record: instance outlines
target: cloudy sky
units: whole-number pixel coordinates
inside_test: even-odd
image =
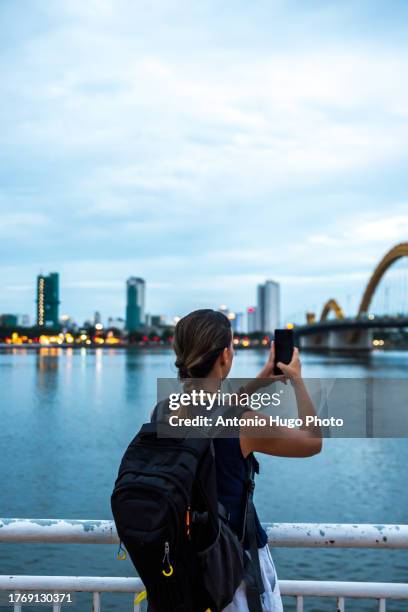
[[[306,308],[320,310],[327,297],[336,297],[352,315],[373,266],[392,245],[408,237],[408,40],[406,36],[407,2],[302,1],[184,0],[110,0],[28,1],[2,0],[0,7],[0,69],[1,73],[0,154],[1,271],[0,312],[34,313],[35,275],[40,271],[60,271],[62,310],[81,321],[98,309],[104,317],[124,314],[124,282],[132,274],[147,280],[147,310],[154,313],[182,314],[193,308],[225,303],[237,311],[254,302],[256,284],[268,277],[281,281],[284,319],[301,319]]]

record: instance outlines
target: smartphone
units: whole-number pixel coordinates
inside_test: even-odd
[[[285,364],[289,364],[292,359],[294,348],[294,335],[292,329],[275,329],[274,340],[275,358],[274,367],[274,375],[282,375],[283,373],[280,368],[276,365],[279,361]]]

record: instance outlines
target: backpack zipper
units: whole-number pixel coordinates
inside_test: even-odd
[[[163,448],[160,448],[158,444],[153,442],[148,442],[142,441],[138,444],[134,446],[150,447],[149,448],[153,447],[157,450],[176,450],[180,452],[187,452],[193,455],[197,458],[200,459],[201,457],[200,453],[195,449],[191,448],[184,448],[180,449],[180,447],[175,445],[171,446],[170,445],[166,446],[163,445]]]
[[[150,484],[142,484],[144,485],[136,484],[128,484],[126,485],[122,485],[122,487],[118,487],[116,490],[118,493],[125,490],[130,489],[138,489],[142,486],[145,488],[152,490],[156,492],[158,491],[158,487]],[[180,527],[179,514],[177,510],[176,506],[172,498],[169,496],[167,500],[172,510],[174,517],[176,525],[176,530],[179,535],[180,533]]]
[[[161,573],[166,577],[170,577],[173,573],[173,567],[170,562],[170,558],[169,556],[170,552],[170,548],[169,543],[167,540],[165,543],[164,549],[164,553],[163,562],[162,560],[163,565],[167,564],[168,569],[167,572],[164,568]]]
[[[188,507],[190,500],[188,495],[185,491],[180,484],[177,478],[169,474],[165,473],[159,473],[156,477],[162,478],[172,483],[181,493]],[[136,474],[143,476],[152,477],[152,473],[145,471],[140,471],[136,472],[132,470],[127,470],[120,474],[119,478],[128,474]],[[116,489],[117,492],[128,486],[132,486],[129,482],[129,485],[125,484],[121,486],[120,484]],[[145,486],[143,485],[138,485],[134,484],[134,486]],[[155,486],[153,485],[146,485],[149,486]]]

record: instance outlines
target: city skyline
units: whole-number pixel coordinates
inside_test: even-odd
[[[373,317],[376,314],[388,315],[393,314],[400,316],[408,310],[408,291],[407,276],[408,272],[407,251],[408,242],[402,242],[387,250],[372,272],[359,302],[359,311],[366,312],[368,304]],[[247,331],[255,331],[261,329],[268,332],[279,326],[314,322],[319,316],[319,312],[310,309],[302,312],[298,318],[294,316],[281,322],[281,284],[271,280],[266,280],[256,286],[256,306],[244,306]],[[126,282],[126,309],[124,317],[110,314],[106,317],[111,321],[115,320],[123,322],[128,329],[137,328],[141,321],[147,322],[151,317],[163,320],[170,318],[170,322],[178,319],[185,314],[170,316],[146,311],[145,298],[145,280],[139,277],[130,276]],[[46,275],[42,274],[37,275],[36,290],[36,320],[41,326],[47,312],[54,325],[59,316],[59,272]],[[319,317],[324,318],[333,311],[340,314],[341,318],[359,315],[358,313],[350,313],[348,308],[339,305],[338,298],[326,298]],[[232,311],[226,304],[217,307],[228,316],[232,315],[233,327],[242,327],[244,314],[239,308]],[[28,325],[30,315],[15,311],[10,311],[1,313],[3,319],[14,319],[24,326]],[[93,319],[101,321],[101,312],[93,309],[94,315],[85,319],[88,324]],[[397,293],[398,305],[393,311],[390,298],[391,289],[394,297]],[[73,321],[74,317],[64,313],[59,320]],[[205,307],[217,308],[216,304],[205,304]],[[383,284],[384,275],[387,282]]]
[[[125,301],[124,314],[101,314],[101,310],[96,310],[82,321],[76,320],[72,314],[65,311],[60,313],[60,307],[63,302],[60,298],[60,274],[56,272],[38,274],[36,278],[36,289],[35,310],[33,321],[28,313],[22,314],[16,310],[12,313],[0,312],[0,318],[9,321],[8,325],[15,326],[21,325],[26,326],[36,325],[40,327],[57,327],[61,325],[81,325],[85,323],[98,325],[103,324],[107,326],[120,323],[120,327],[129,332],[137,331],[145,325],[173,324],[181,317],[177,313],[169,317],[165,315],[146,311],[146,280],[142,278],[133,276],[128,278],[125,282]],[[275,327],[279,327],[280,299],[280,285],[274,281],[266,280],[263,285],[259,285],[256,289],[257,302],[256,306],[244,306],[242,310],[229,308],[226,304],[210,306],[224,313],[230,319],[233,330],[240,333],[251,331],[271,333]],[[260,298],[260,288],[267,288],[273,286],[273,297],[265,296],[265,291]],[[273,325],[268,324],[273,320]]]
[[[386,11],[374,2],[323,4],[260,2],[253,6],[238,2],[219,11],[215,3],[206,0],[198,6],[160,2],[151,7],[124,0],[120,4],[74,2],[56,7],[29,0],[24,6],[6,1],[0,8],[2,28],[1,57],[3,80],[1,132],[3,156],[0,207],[2,219],[2,283],[0,287],[0,309],[4,312],[33,312],[32,280],[41,268],[57,269],[64,280],[64,310],[83,321],[98,307],[108,314],[123,313],[122,281],[135,273],[149,280],[148,311],[171,315],[226,302],[237,311],[255,302],[254,287],[271,276],[282,286],[282,320],[299,319],[307,309],[318,313],[329,296],[336,297],[347,313],[354,313],[372,268],[392,244],[405,240],[408,233],[407,121],[408,88],[401,76],[408,68],[408,45],[404,30],[408,6],[398,2]]]
[[[408,286],[407,271],[408,242],[403,242],[392,246],[377,263],[364,289],[359,305],[358,312],[352,317],[348,317],[338,300],[332,297],[327,299],[320,314],[309,310],[305,313],[307,325],[303,327],[303,333],[310,336],[310,342],[321,341],[321,325],[329,333],[327,340],[329,346],[339,346],[341,335],[339,331],[354,328],[353,339],[361,336],[358,330],[379,327],[403,327],[405,323],[404,315],[408,312]],[[269,279],[257,286],[257,305],[246,307],[246,318],[244,322],[244,313],[231,311],[225,303],[218,308],[231,322],[233,331],[239,333],[263,333],[270,336],[274,330],[280,327],[280,284]],[[125,318],[108,316],[108,328],[116,327],[127,332],[133,342],[143,329],[167,328],[166,315],[146,313],[145,306],[146,284],[144,279],[132,276],[126,280],[126,309]],[[54,272],[47,275],[41,274],[37,276],[37,297],[36,301],[37,327],[57,328],[60,324],[66,330],[77,326],[70,315],[63,315],[59,319],[59,274]],[[378,310],[380,302],[378,290],[384,276],[389,280],[394,279],[400,305],[393,313],[391,308],[390,293],[391,286],[387,283],[383,289],[383,310]],[[9,313],[1,313],[0,318],[1,327],[7,328],[19,326],[26,327],[30,324],[28,315],[20,315]],[[99,333],[103,328],[101,311],[94,311],[93,323],[89,318],[83,325],[88,328],[93,328]],[[385,342],[385,338],[373,338],[371,344],[370,333],[366,331],[361,345],[372,347]],[[284,326],[288,328],[302,328],[302,321],[294,319]],[[22,342],[26,336],[20,337],[16,332],[14,339],[7,336],[6,341]],[[79,341],[92,342],[85,334],[81,334]],[[110,342],[120,341],[110,336],[105,339]],[[335,320],[335,325],[328,320],[332,315]],[[169,324],[175,323],[181,317],[177,316]],[[57,336],[56,342],[62,343],[61,335]],[[105,342],[104,337],[94,340]],[[73,342],[73,336],[69,336],[69,342]],[[352,336],[347,336],[347,344]],[[315,332],[315,340],[311,337]],[[44,336],[43,340],[49,342]]]

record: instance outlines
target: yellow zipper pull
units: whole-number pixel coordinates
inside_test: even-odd
[[[147,596],[147,592],[148,591],[144,590],[135,596],[134,603],[134,605],[137,605],[141,603]]]
[[[165,545],[165,551],[163,559],[163,564],[167,563],[168,568],[167,572],[164,568],[161,573],[166,577],[170,577],[173,573],[173,567],[170,562],[169,555],[169,544],[166,540]]]
[[[117,559],[120,560],[124,560],[127,558],[127,554],[126,551],[122,545],[122,543],[120,540],[119,547],[119,548],[117,552]]]

